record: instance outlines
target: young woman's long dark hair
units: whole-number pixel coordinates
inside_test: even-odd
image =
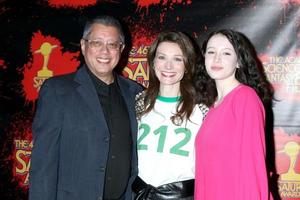
[[[165,42],[177,43],[183,54],[185,70],[184,76],[180,82],[180,88],[181,98],[177,107],[176,112],[171,118],[172,122],[178,125],[186,119],[188,119],[192,113],[195,105],[196,99],[196,92],[195,88],[193,84],[193,79],[195,74],[196,62],[197,57],[195,51],[194,44],[188,36],[181,32],[177,31],[172,31],[168,32],[164,32],[160,33],[156,39],[150,47],[147,55],[149,71],[149,87],[147,88],[144,100],[145,110],[141,115],[145,114],[151,111],[154,107],[156,99],[159,94],[160,83],[158,79],[155,74],[154,67],[154,61],[156,56],[156,52],[158,47],[160,43]]]
[[[205,54],[208,41],[212,36],[220,34],[226,37],[232,45],[237,55],[237,60],[239,68],[236,69],[235,76],[238,81],[253,88],[256,92],[264,104],[269,104],[272,100],[274,91],[267,79],[264,73],[264,70],[262,64],[259,60],[256,52],[254,47],[246,36],[239,32],[229,29],[224,29],[212,32],[211,32],[203,43],[202,47],[202,51],[203,55]],[[215,101],[217,97],[217,92],[215,82],[213,79],[211,79],[206,71],[204,62],[200,62],[198,67],[197,72],[195,83],[196,83],[197,97],[197,101],[205,104],[210,107]]]

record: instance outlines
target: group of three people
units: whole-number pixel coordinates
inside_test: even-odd
[[[149,86],[145,89],[133,81],[129,80],[114,72],[125,46],[125,39],[121,24],[115,17],[105,15],[95,18],[87,23],[80,43],[85,62],[75,73],[51,78],[45,81],[40,91],[37,109],[33,125],[33,139],[34,144],[31,156],[29,200],[102,200],[160,199],[235,200],[266,200],[271,199],[268,188],[267,173],[265,162],[264,110],[263,102],[271,100],[271,92],[258,67],[255,52],[248,41],[241,33],[231,30],[223,30],[212,32],[203,44],[202,52],[204,56],[204,60],[196,54],[193,42],[188,36],[179,31],[161,32],[150,47],[147,57],[149,72]]]

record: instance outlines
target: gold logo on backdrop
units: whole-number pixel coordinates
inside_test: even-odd
[[[295,169],[296,165],[297,157],[299,153],[300,147],[296,142],[292,141],[293,142],[289,142],[286,144],[285,145],[283,150],[278,151],[278,153],[284,153],[288,155],[290,159],[290,163],[288,171],[285,173],[281,174],[281,180],[292,181],[300,181],[300,174],[297,174],[294,169]]]
[[[31,151],[33,144],[33,142],[28,140],[21,140],[17,139],[16,141],[15,139],[15,150],[16,148],[15,156],[16,160],[15,173],[20,176],[22,176],[23,184],[24,185],[28,185],[29,181],[29,177],[30,159]]]
[[[133,79],[131,80],[135,80],[138,82],[142,84],[146,87],[148,86],[149,76],[149,70],[147,66],[146,67],[147,58],[142,57],[134,58],[136,57],[131,57],[128,59],[128,63],[131,65],[135,63],[137,63],[137,66],[135,70],[130,69],[128,66],[125,67],[123,71],[128,74],[128,78]],[[142,65],[144,64],[145,66]]]
[[[48,78],[53,76],[53,71],[49,70],[48,68],[49,58],[51,53],[53,49],[57,47],[57,45],[51,45],[50,43],[46,42],[45,42],[39,47],[41,48],[37,50],[33,53],[38,53],[42,54],[44,59],[43,60],[43,64],[42,69],[37,72],[37,77],[34,77],[34,87],[38,89],[39,90],[43,82]]]

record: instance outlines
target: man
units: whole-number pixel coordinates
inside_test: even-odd
[[[40,91],[37,110],[33,125],[33,135],[34,145],[31,156],[29,200],[99,200],[103,199],[112,200],[124,200],[131,199],[131,184],[137,173],[136,137],[137,125],[134,107],[135,95],[142,90],[141,86],[134,82],[118,75],[113,72],[119,61],[125,44],[124,35],[119,21],[110,16],[100,16],[87,23],[81,41],[81,50],[86,62],[77,72],[48,79],[43,85]]]

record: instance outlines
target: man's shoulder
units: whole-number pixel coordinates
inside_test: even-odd
[[[52,77],[47,79],[43,84],[41,89],[45,89],[48,88],[52,90],[53,88],[57,93],[58,94],[62,94],[74,89],[75,87],[76,89],[77,84],[74,80],[76,73],[77,72],[73,72],[67,74],[55,76]]]
[[[54,76],[46,80],[53,82],[64,82],[68,81],[73,80],[76,73],[77,72],[73,72],[71,73],[60,75]]]
[[[76,72],[72,72],[72,73],[65,74],[63,75],[59,75],[48,78],[45,82],[47,84],[54,85],[52,86],[59,85],[67,85],[73,82]]]

